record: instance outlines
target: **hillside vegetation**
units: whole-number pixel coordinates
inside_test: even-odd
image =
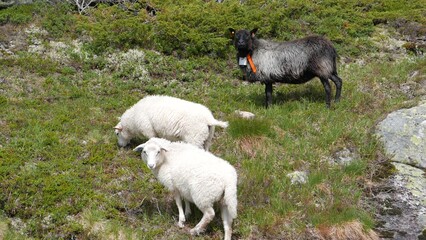
[[[125,1],[121,4],[96,4],[80,14],[74,5],[42,2],[0,9],[0,239],[189,239],[189,230],[201,219],[201,213],[194,209],[185,229],[176,227],[177,210],[172,197],[156,180],[132,148],[146,139],[134,140],[129,148],[119,148],[113,129],[122,113],[141,98],[150,94],[165,94],[204,104],[211,109],[217,119],[229,121],[229,129],[217,131],[210,151],[234,165],[239,175],[238,192],[238,217],[234,223],[234,238],[239,239],[337,239],[345,233],[355,239],[374,238],[374,211],[365,200],[374,184],[391,171],[372,132],[377,121],[393,110],[414,105],[425,95],[426,77],[425,45],[420,41],[426,34],[425,0],[400,1],[354,0],[292,1],[241,1],[227,0],[223,2],[187,0],[183,1],[153,0],[148,3],[157,10],[155,16],[146,11],[146,2]],[[275,85],[274,106],[264,109],[264,85],[243,83],[235,58],[235,51],[228,36],[228,27],[249,29],[259,27],[259,37],[281,41],[290,40],[312,34],[325,35],[334,43],[339,54],[338,70],[343,82],[342,100],[328,109],[324,105],[325,92],[319,80],[300,85]],[[218,210],[216,216],[205,234],[193,239],[219,239],[224,235]],[[296,171],[307,172],[306,184],[293,184],[287,175]],[[348,164],[336,164],[335,160],[342,151],[349,151],[354,160]],[[239,119],[233,112],[238,109],[257,114],[254,120]]]

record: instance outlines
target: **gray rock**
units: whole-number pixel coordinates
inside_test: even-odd
[[[423,170],[405,164],[397,163],[393,163],[393,164],[398,172],[395,176],[395,183],[405,187],[408,189],[412,196],[412,198],[416,200],[411,202],[414,205],[422,206],[424,211],[420,211],[424,214],[426,213],[426,179],[424,176],[425,172]],[[426,227],[426,219],[424,218],[424,222]],[[426,218],[426,215],[422,216]]]
[[[16,5],[25,4],[29,4],[35,2],[32,0],[0,0],[0,9],[10,7]]]
[[[426,160],[426,102],[412,108],[399,110],[391,113],[381,122],[377,126],[376,134],[383,144],[385,152],[390,158],[397,171],[380,185],[378,192],[374,194],[372,203],[375,209],[377,209],[376,219],[378,223],[377,229],[380,233],[383,239],[422,239],[426,225],[426,180],[425,176]]]
[[[238,110],[235,110],[235,114],[242,118],[247,119],[253,119],[255,116],[256,115],[250,112]]]
[[[291,183],[292,185],[297,184],[305,184],[307,182],[308,176],[306,172],[300,171],[295,171],[286,175],[289,179],[290,177]]]
[[[348,165],[354,161],[360,159],[360,157],[356,149],[354,148],[348,148],[346,147],[341,150],[333,154],[333,156],[330,163],[332,163],[340,165]]]
[[[406,95],[408,99],[411,99],[415,97],[416,95],[416,91],[419,87],[418,86],[419,84],[413,81],[411,81],[404,83],[400,84],[400,88],[399,86],[401,92]]]
[[[426,102],[418,106],[408,109],[404,109],[391,113],[380,123],[378,125],[376,134],[384,144],[386,154],[391,157],[392,161],[396,162],[403,163],[424,169],[426,168]]]
[[[426,227],[426,191],[426,179],[422,177],[423,171],[408,165],[399,163],[394,163],[398,172],[387,180],[380,186],[379,191],[373,198],[373,208],[376,209],[376,220],[378,224],[377,229],[383,239],[415,239],[422,234],[423,229]]]

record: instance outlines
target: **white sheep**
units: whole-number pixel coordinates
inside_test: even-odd
[[[166,96],[153,95],[144,98],[130,108],[121,116],[120,121],[115,127],[115,132],[118,138],[118,142],[119,146],[124,147],[129,143],[131,139],[144,136],[148,138],[157,137],[164,138],[174,142],[179,140],[193,144],[208,151],[214,134],[215,125],[224,128],[228,126],[228,122],[219,121],[214,118],[210,110],[206,107],[200,104],[172,97]]]
[[[174,193],[174,197],[179,213],[179,217],[178,226],[182,228],[186,219],[183,211],[181,199],[192,202],[200,209],[203,214],[201,221],[189,232],[193,235],[197,235],[205,230],[208,223],[214,218],[215,214],[213,207],[214,202],[220,202],[221,214],[224,226],[225,240],[230,240],[232,233],[232,223],[237,215],[237,174],[235,168],[228,163],[228,162],[190,144],[182,142],[171,142],[167,140],[158,138],[152,138],[146,142],[136,147],[134,151],[141,152],[141,157],[159,181],[170,191]]]

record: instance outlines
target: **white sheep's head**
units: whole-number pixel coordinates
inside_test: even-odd
[[[159,166],[163,163],[164,159],[164,152],[168,151],[166,146],[164,146],[166,142],[161,139],[156,138],[152,138],[145,143],[140,145],[135,148],[134,147],[134,151],[139,152],[141,152],[141,157],[148,167],[152,170]]]
[[[124,147],[130,143],[131,137],[129,133],[124,129],[120,121],[114,128],[114,131],[118,139],[118,144],[120,147]]]

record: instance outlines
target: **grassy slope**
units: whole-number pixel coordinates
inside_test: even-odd
[[[325,232],[333,226],[356,220],[362,222],[366,230],[374,226],[370,210],[362,205],[361,198],[373,175],[379,167],[375,160],[381,151],[371,133],[376,121],[392,110],[415,103],[417,98],[410,100],[402,92],[400,85],[409,81],[421,81],[421,77],[409,79],[411,72],[418,71],[425,76],[426,59],[414,57],[399,61],[385,61],[381,59],[369,59],[366,65],[351,63],[339,66],[339,73],[344,81],[342,101],[329,110],[325,108],[322,84],[316,80],[300,86],[276,85],[274,96],[275,104],[269,109],[263,109],[263,86],[259,84],[244,85],[239,81],[233,54],[225,54],[222,58],[167,56],[146,49],[144,67],[149,71],[149,78],[142,79],[129,77],[132,69],[105,70],[106,55],[100,60],[85,60],[73,55],[71,64],[63,65],[41,55],[27,54],[24,46],[18,58],[1,58],[0,82],[0,188],[0,235],[7,239],[46,238],[99,238],[143,239],[161,238],[188,239],[187,231],[178,229],[174,224],[177,213],[173,200],[154,178],[131,148],[118,149],[112,128],[126,108],[147,94],[167,94],[202,103],[209,107],[217,118],[230,121],[230,128],[224,131],[218,130],[212,149],[215,154],[229,161],[239,170],[239,216],[234,224],[235,235],[240,238],[296,238],[306,233],[306,228],[315,228]],[[360,158],[348,166],[331,165],[327,160],[334,153],[345,148],[357,148]],[[308,183],[303,185],[292,185],[286,175],[296,170],[309,172]],[[217,217],[205,235],[198,239],[214,239],[222,236],[222,224]],[[237,109],[251,111],[257,115],[257,121],[244,121],[236,118],[232,112]],[[351,56],[357,44],[346,47],[339,43],[341,51]],[[271,27],[270,36],[279,39],[288,38]],[[193,227],[201,217],[197,211],[187,224]],[[16,27],[27,27],[26,22]],[[296,9],[307,9],[290,5]],[[156,42],[149,46],[155,48]]]

